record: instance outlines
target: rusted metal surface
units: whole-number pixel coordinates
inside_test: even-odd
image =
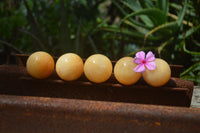
[[[61,133],[69,132],[78,133],[96,133],[100,132],[115,133],[134,133],[148,132],[159,133],[168,133],[172,132],[181,133],[196,133],[200,131],[200,109],[177,107],[158,106],[150,105],[134,104],[111,102],[92,101],[67,99],[55,98],[33,97],[21,96],[14,96],[0,95],[0,132],[3,133]]]
[[[88,81],[83,74],[79,80],[71,82],[67,82],[60,79],[54,71],[52,76],[46,79],[42,80],[35,79],[29,76],[24,66],[0,66],[0,133],[49,133],[62,132],[85,133],[112,132],[116,133],[129,132],[152,132],[156,133],[183,132],[200,132],[200,110],[188,108],[190,105],[193,89],[193,82],[187,81],[172,77],[166,85],[162,87],[151,87],[146,84],[143,79],[139,80],[135,85],[127,86],[123,86],[117,82],[113,75],[111,77],[107,82],[100,84],[95,84]],[[176,107],[178,106],[186,106],[184,107]],[[162,105],[169,105],[167,106],[160,106]]]
[[[0,94],[1,94],[28,96],[57,97],[61,98],[80,99],[102,101],[109,101],[118,102],[135,103],[150,104],[161,105],[180,106],[184,106],[188,107],[190,106],[193,89],[193,83],[189,81],[182,80],[177,78],[171,78],[165,86],[161,87],[151,87],[146,84],[142,79],[134,85],[128,86],[123,86],[117,82],[113,75],[106,83],[99,84],[95,84],[90,82],[83,76],[79,80],[71,82],[66,82],[57,77],[56,73],[47,79],[43,80],[34,79],[27,74],[25,67],[9,66],[0,66]]]

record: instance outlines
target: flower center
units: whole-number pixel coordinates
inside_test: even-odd
[[[142,64],[146,64],[147,61],[146,60],[142,60]]]

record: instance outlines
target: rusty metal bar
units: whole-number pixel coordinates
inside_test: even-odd
[[[152,132],[156,133],[181,132],[200,132],[200,109],[185,108],[190,106],[193,89],[193,83],[191,82],[172,77],[166,85],[162,87],[150,87],[142,79],[134,85],[128,86],[123,86],[117,82],[113,75],[108,81],[102,84],[95,84],[88,81],[83,75],[79,80],[71,82],[66,82],[58,78],[55,72],[49,79],[40,80],[30,77],[26,71],[25,67],[13,66],[0,66],[0,133],[25,133],[29,132],[38,133],[69,132],[77,133],[100,132],[113,132],[117,133],[126,132]],[[176,106],[186,106],[184,107],[174,107]],[[168,106],[160,106],[162,105],[170,105]]]
[[[7,77],[9,75],[11,75],[11,77],[30,77],[26,70],[26,68],[22,66],[18,67],[20,66],[1,65],[0,66],[0,75]],[[165,86],[166,87],[178,87],[193,88],[193,82],[188,81],[180,79],[175,77],[171,77],[171,78]],[[112,74],[109,80],[104,84],[105,83],[103,83],[99,85],[112,84],[119,84],[117,80],[115,78],[113,74]],[[50,77],[51,78],[47,78],[50,79],[54,80],[56,79],[60,79],[57,75],[55,71]],[[84,74],[76,81],[83,81],[88,82],[88,81],[84,75]],[[139,80],[136,84],[137,85],[147,85],[143,79]]]
[[[55,98],[34,97],[20,96],[16,96],[0,95],[0,132],[5,133],[40,133],[71,132],[75,133],[106,132],[110,133],[112,132],[116,133],[129,132],[133,133],[142,132],[165,133],[173,132],[186,133],[190,132],[194,133],[200,131],[200,110],[198,109],[178,107],[158,106],[150,105],[134,104],[111,102],[92,101],[82,100],[78,100]]]
[[[177,78],[171,78],[169,82],[165,86],[161,87],[150,87],[141,79],[137,84],[129,86],[124,86],[118,83],[113,75],[110,80],[105,83],[99,84],[94,84],[90,82],[83,76],[79,80],[71,82],[66,82],[59,79],[55,73],[50,78],[43,80],[34,79],[27,74],[25,67],[9,66],[0,66],[0,94],[1,94],[28,96],[57,97],[63,98],[82,99],[88,100],[107,101],[134,103],[152,104],[161,105],[180,106],[184,106],[188,107],[190,106],[193,89],[193,83],[189,81],[182,80]]]

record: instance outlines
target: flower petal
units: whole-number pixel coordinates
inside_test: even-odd
[[[144,72],[145,71],[145,67],[144,64],[139,64],[141,65],[137,65],[134,70],[134,71],[139,73],[140,72]]]
[[[142,59],[140,58],[135,57],[134,62],[134,63],[139,64],[141,64],[142,63]]]
[[[148,62],[144,65],[146,66],[148,70],[155,70],[156,68],[156,63],[154,62]]]
[[[145,52],[143,51],[138,52],[136,54],[136,58],[141,58],[141,60],[144,60],[145,58]]]
[[[156,60],[155,59],[155,55],[150,51],[149,51],[146,56],[146,60],[147,62],[152,61]]]

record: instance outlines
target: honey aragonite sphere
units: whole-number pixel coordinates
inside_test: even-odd
[[[136,83],[140,78],[142,74],[140,73],[136,73],[134,70],[134,68],[138,65],[133,62],[134,60],[134,58],[130,57],[124,57],[122,58],[116,62],[114,69],[114,75],[117,80],[122,84],[126,85],[130,85]]]
[[[143,76],[144,80],[150,85],[154,87],[158,87],[162,86],[168,82],[171,76],[171,70],[169,64],[165,61],[161,59],[157,58],[155,60],[156,65],[156,69],[154,70],[150,70],[146,69],[142,76]]]
[[[65,54],[58,58],[57,62],[56,63],[56,72],[58,76],[62,79],[66,81],[72,81],[77,79],[82,75],[83,71],[83,62],[81,58],[76,54],[72,53],[68,53],[66,54]]]
[[[86,62],[85,60],[84,69],[84,73],[88,80],[89,80],[95,83],[100,83],[104,82],[109,79],[112,73],[112,64],[109,58],[101,54],[94,54],[87,58]]]
[[[30,55],[27,60],[26,65],[27,72],[33,77],[39,79],[43,79],[48,77],[52,74],[54,70],[55,64],[53,57],[49,54],[45,52],[41,51],[37,51],[39,52],[36,52]]]

